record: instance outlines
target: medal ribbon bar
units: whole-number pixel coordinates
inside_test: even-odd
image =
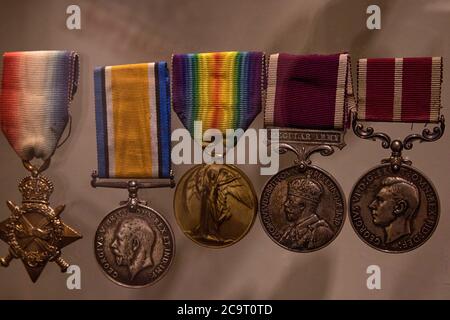
[[[397,168],[400,162],[407,161],[401,158],[401,151],[412,149],[414,141],[427,142],[435,141],[441,138],[445,129],[445,118],[440,114],[441,106],[441,93],[443,66],[442,57],[417,57],[415,58],[367,58],[358,60],[358,68],[357,111],[353,116],[352,128],[357,136],[364,139],[381,140],[383,148],[392,150],[392,157],[388,160]],[[410,134],[402,140],[393,140],[385,133],[374,132],[372,127],[365,128],[358,120],[365,121],[439,123],[433,130],[426,128],[419,134]]]
[[[312,153],[319,152],[323,155],[331,155],[335,150],[330,146],[335,146],[341,149],[345,146],[344,137],[345,129],[349,120],[348,111],[353,104],[353,89],[351,79],[350,57],[347,53],[326,55],[296,55],[280,53],[271,55],[268,68],[267,96],[264,121],[265,127],[270,129],[274,128],[279,129],[282,150],[290,150],[296,153],[300,161],[306,161]],[[296,145],[313,145],[318,147],[300,150],[294,147]]]
[[[175,183],[171,170],[170,153],[170,94],[169,75],[166,62],[147,63],[102,67],[96,69],[94,74],[95,92],[95,104],[97,139],[98,173],[94,171],[93,175],[92,186],[97,187],[128,188],[132,194],[136,188],[174,187]],[[134,180],[131,184],[125,181],[115,181],[119,179]],[[146,181],[136,181],[142,178]]]
[[[176,54],[172,56],[173,106],[174,110],[185,127],[193,134],[195,121],[202,121],[202,136],[205,130],[212,128],[220,130],[224,135],[227,129],[235,129],[240,128],[246,130],[261,110],[262,102],[262,93],[264,65],[264,54],[260,52],[241,52],[234,51],[228,52],[185,54]]]
[[[438,122],[441,107],[442,61],[442,57],[425,57],[423,58],[380,58],[360,59],[358,65],[358,119],[368,121],[405,122]]]
[[[28,52],[8,52],[3,55],[3,73],[2,90],[0,106],[0,120],[3,133],[10,144],[22,160],[29,161],[36,157],[46,161],[52,156],[69,119],[69,105],[77,89],[79,66],[77,53],[70,51],[32,51]]]

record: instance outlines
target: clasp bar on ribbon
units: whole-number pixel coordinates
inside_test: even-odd
[[[140,200],[138,197],[138,189],[159,188],[168,188],[166,187],[175,188],[175,182],[174,175],[172,169],[170,172],[170,177],[167,179],[152,178],[146,179],[121,179],[99,178],[98,172],[94,170],[91,176],[91,186],[95,188],[100,187],[109,188],[113,188],[128,189],[129,195],[128,200],[119,202],[121,206],[126,204],[131,212],[135,212],[139,204],[140,205],[145,205],[148,203],[144,200]]]
[[[293,162],[297,165],[299,165],[300,169],[305,170],[311,163],[310,156],[315,153],[319,153],[323,156],[329,156],[334,153],[335,147],[341,150],[346,146],[344,139],[345,130],[322,130],[312,129],[286,128],[267,126],[268,131],[269,143],[275,146],[275,148],[280,154],[284,154],[289,151],[294,153],[297,159]],[[269,140],[271,136],[270,131],[274,129],[279,130],[279,137],[277,142]]]

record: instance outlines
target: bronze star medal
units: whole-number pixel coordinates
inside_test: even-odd
[[[8,255],[0,259],[0,263],[3,267],[7,267],[14,258],[21,259],[32,281],[36,282],[48,262],[53,261],[60,267],[62,272],[66,271],[69,265],[61,256],[61,249],[82,237],[79,233],[61,221],[60,216],[66,206],[61,205],[53,209],[49,204],[49,199],[54,188],[52,182],[45,177],[40,175],[35,174],[21,180],[19,186],[19,190],[23,197],[22,203],[19,207],[9,200],[7,203],[8,207],[11,211],[11,216],[0,224],[0,238],[10,246]]]

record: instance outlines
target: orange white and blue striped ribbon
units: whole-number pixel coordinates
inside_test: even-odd
[[[168,178],[170,174],[170,94],[169,75],[166,62],[157,62],[103,67],[97,68],[94,73],[98,162],[99,178]]]

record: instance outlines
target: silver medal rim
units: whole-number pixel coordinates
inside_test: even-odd
[[[415,250],[421,247],[430,240],[433,235],[438,227],[440,219],[441,211],[441,205],[439,195],[434,185],[430,179],[422,172],[416,168],[410,165],[406,165],[402,164],[399,166],[402,168],[406,168],[409,170],[414,171],[421,175],[424,179],[425,178],[432,188],[437,200],[437,219],[434,228],[426,239],[417,245],[409,249],[403,250],[395,250],[383,249],[371,244],[364,239],[359,233],[355,227],[353,223],[353,219],[351,217],[351,199],[355,189],[361,179],[371,172],[380,168],[387,167],[391,166],[390,162],[385,164],[378,165],[368,170],[358,178],[354,184],[349,195],[348,201],[349,205],[348,213],[351,226],[354,231],[360,240],[370,247],[378,251],[385,253],[394,254],[398,254],[407,253]]]
[[[96,241],[99,228],[108,218],[112,214],[122,209],[127,209],[127,205],[121,206],[109,212],[102,220],[99,224],[96,230],[94,237],[94,254],[96,258],[97,265],[101,270],[102,272],[109,280],[117,285],[127,288],[138,289],[147,287],[152,286],[158,282],[165,277],[167,273],[172,266],[174,262],[176,255],[176,247],[174,234],[170,225],[164,216],[162,215],[156,210],[150,207],[140,204],[136,206],[143,208],[152,212],[158,216],[166,225],[172,238],[172,244],[173,242],[172,251],[172,259],[167,267],[160,276],[153,281],[149,283],[141,285],[130,285],[119,281],[111,277],[103,268],[99,262],[98,259],[95,248],[96,248]]]
[[[192,242],[202,247],[210,249],[218,250],[230,247],[240,242],[244,238],[245,238],[253,227],[257,216],[259,211],[259,203],[257,194],[253,185],[251,181],[245,173],[235,165],[227,164],[216,164],[230,167],[234,168],[245,180],[249,186],[254,199],[254,204],[255,206],[251,223],[248,226],[245,232],[241,234],[238,238],[231,243],[219,246],[210,246],[206,244],[200,242],[194,239],[184,232],[182,227],[177,217],[176,202],[176,198],[177,192],[180,187],[185,179],[187,179],[186,176],[190,175],[195,169],[201,166],[205,166],[210,164],[198,164],[188,169],[183,175],[180,180],[177,184],[174,195],[173,206],[173,210],[176,222],[182,234]]]
[[[271,240],[279,246],[289,251],[296,253],[304,254],[315,252],[325,248],[334,243],[336,239],[342,231],[344,225],[347,218],[347,200],[341,186],[337,181],[330,173],[323,169],[314,165],[308,165],[306,169],[311,169],[316,170],[322,173],[328,177],[336,186],[341,196],[344,205],[343,208],[343,213],[344,211],[342,222],[339,227],[336,231],[332,239],[323,245],[319,247],[313,249],[307,250],[299,250],[288,247],[280,243],[275,239],[272,236],[267,229],[262,219],[262,215],[260,210],[259,218],[262,228]],[[262,196],[264,193],[268,184],[277,176],[282,173],[299,166],[295,165],[284,169],[280,171],[276,174],[272,176],[267,180],[262,189],[260,196],[260,201],[262,201]],[[261,204],[259,205],[260,209],[261,209]]]

